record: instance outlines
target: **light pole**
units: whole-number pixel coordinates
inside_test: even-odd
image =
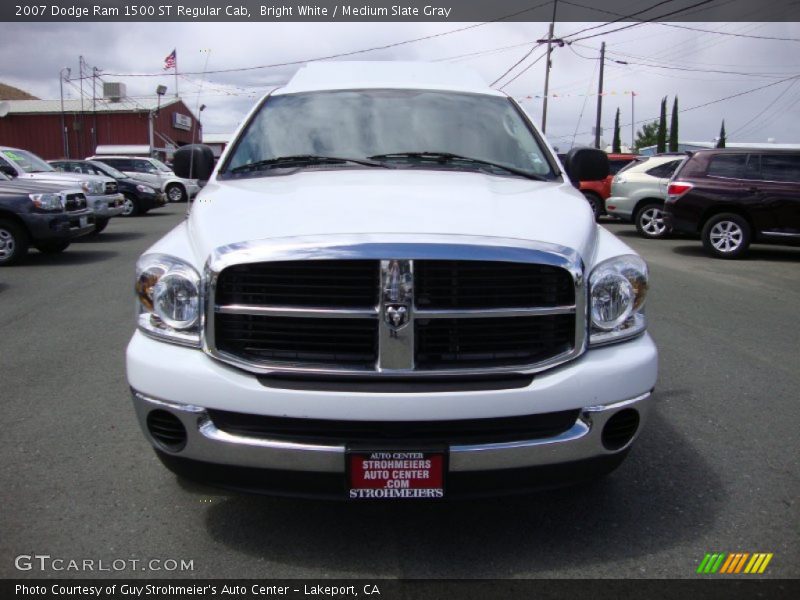
[[[150,153],[152,156],[154,149],[154,118],[159,114],[160,108],[160,98],[165,95],[167,90],[167,87],[163,85],[158,85],[156,89],[157,99],[157,109],[150,112],[149,127],[149,139]]]
[[[65,67],[60,70],[59,78],[60,90],[61,121],[62,140],[65,158],[70,158],[69,153],[69,147],[65,119],[64,106],[63,81],[69,77],[71,73],[71,68]]]

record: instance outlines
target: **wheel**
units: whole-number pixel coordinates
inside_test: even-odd
[[[715,257],[727,259],[739,258],[745,254],[751,241],[751,228],[748,222],[738,214],[728,213],[721,213],[710,218],[703,227],[701,235],[703,245],[707,252]]]
[[[132,216],[136,216],[142,213],[138,200],[134,197],[130,195],[125,195],[122,216],[128,217]]]
[[[664,221],[664,217],[663,206],[658,203],[647,203],[639,208],[635,214],[634,221],[637,231],[642,237],[652,239],[665,238],[670,232]]]
[[[599,217],[602,212],[603,212],[602,201],[600,197],[596,194],[592,192],[582,192],[589,203],[589,204],[593,212],[596,221]]]
[[[70,244],[70,240],[61,241],[43,242],[39,243],[35,246],[38,251],[45,254],[57,254],[63,252]]]
[[[96,218],[95,223],[95,229],[87,235],[95,236],[102,232],[106,228],[108,224],[109,220],[108,218]]]
[[[166,192],[169,202],[182,202],[186,201],[186,193],[182,185],[176,184],[171,184],[166,188]]]
[[[29,242],[26,231],[19,225],[13,221],[2,219],[0,222],[0,266],[5,266],[17,263],[27,252],[29,246]]]

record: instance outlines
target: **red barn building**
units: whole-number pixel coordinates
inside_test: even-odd
[[[10,100],[2,102],[9,111],[0,120],[0,144],[29,150],[46,159],[73,158],[81,159],[94,154],[99,145],[143,145],[149,147],[152,155],[161,154],[170,157],[175,148],[186,144],[199,142],[202,138],[201,125],[181,99],[155,96],[131,98],[124,96],[124,86],[119,86],[120,95],[95,100],[63,99],[63,110],[61,100]]]

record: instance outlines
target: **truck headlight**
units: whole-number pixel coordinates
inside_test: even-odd
[[[64,204],[60,195],[52,193],[42,193],[40,194],[30,194],[29,196],[35,208],[41,211],[52,212],[60,212],[64,210]]]
[[[633,255],[624,255],[606,260],[595,267],[589,277],[590,295],[590,345],[594,346],[625,340],[641,333],[647,328],[644,307],[648,286],[648,272],[646,263],[640,257]]]
[[[81,182],[81,187],[85,193],[92,195],[99,195],[105,193],[105,187],[104,183],[100,181],[89,180],[85,180]]]
[[[202,290],[200,276],[192,266],[176,257],[160,254],[148,254],[141,257],[137,263],[135,291],[137,298],[137,326],[147,334],[170,342],[199,347],[202,316]]]

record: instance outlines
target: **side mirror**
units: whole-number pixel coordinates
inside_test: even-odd
[[[214,166],[214,158],[212,149],[209,146],[200,144],[194,144],[181,147],[175,153],[173,159],[173,168],[175,173],[178,177],[190,179],[208,180],[213,172]]]
[[[8,165],[0,165],[0,172],[9,177],[13,179],[17,177],[17,172],[12,166]]]
[[[575,187],[579,187],[580,181],[595,181],[605,179],[609,173],[609,164],[607,154],[603,151],[591,148],[574,148],[567,153],[564,167],[570,179]]]

